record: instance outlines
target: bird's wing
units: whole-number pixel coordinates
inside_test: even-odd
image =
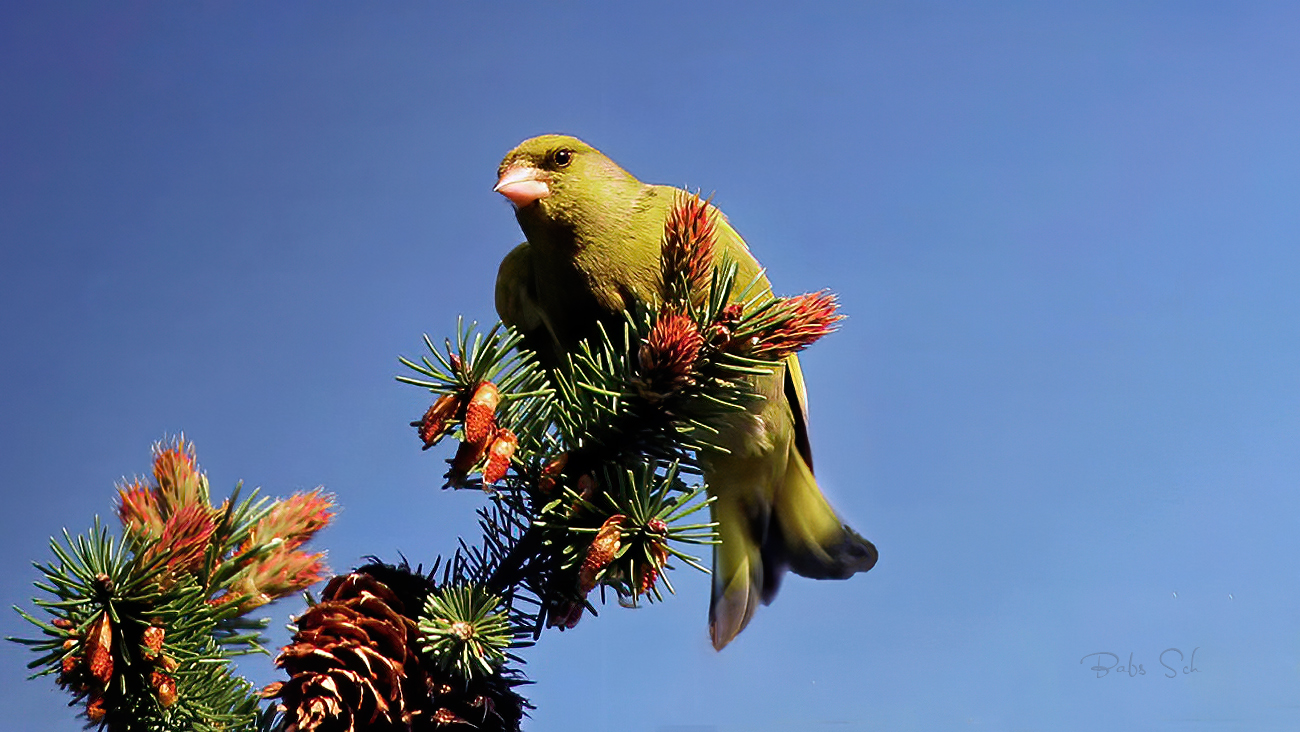
[[[544,363],[554,359],[559,350],[558,341],[537,299],[531,249],[527,241],[513,249],[503,260],[499,268],[495,289],[495,307],[502,322],[512,327],[524,337],[525,345],[537,353]]]
[[[718,245],[723,256],[727,257],[738,264],[735,291],[732,298],[738,297],[745,288],[754,282],[754,287],[750,289],[749,296],[771,293],[770,285],[761,267],[749,250],[744,240],[730,225],[725,216],[719,210],[717,217]],[[808,429],[807,393],[798,357],[791,354],[785,361],[784,393],[793,415],[795,445],[811,472],[813,464]]]
[[[810,441],[808,433],[808,425],[807,394],[800,364],[797,356],[791,355],[785,361],[784,391],[794,417],[795,445],[811,473],[813,466]]]

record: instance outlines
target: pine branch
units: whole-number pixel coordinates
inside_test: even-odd
[[[305,552],[302,545],[332,518],[332,499],[318,491],[275,501],[236,490],[218,506],[185,440],[156,447],[152,481],[136,480],[118,489],[123,538],[117,541],[97,521],[90,534],[52,542],[53,564],[37,564],[45,578],[35,586],[53,598],[35,600],[49,621],[18,609],[42,637],[16,640],[36,651],[35,676],[53,674],[90,721],[112,730],[431,730],[453,725],[516,732],[529,704],[515,689],[525,683],[515,651],[532,643],[546,627],[570,628],[595,607],[589,593],[610,589],[624,606],[663,600],[672,561],[708,571],[689,549],[716,542],[714,523],[694,517],[709,504],[699,458],[729,449],[720,438],[736,418],[762,408],[755,384],[781,370],[789,356],[834,329],[840,318],[832,295],[822,292],[782,300],[767,294],[763,278],[737,283],[738,267],[715,250],[715,212],[696,196],[683,196],[665,226],[661,261],[662,301],[636,304],[616,327],[576,346],[560,366],[545,371],[518,333],[500,322],[484,332],[462,320],[440,349],[426,336],[427,355],[400,361],[414,373],[398,380],[429,390],[434,402],[414,426],[426,451],[451,435],[459,444],[445,474],[447,487],[482,489],[488,501],[478,512],[482,539],[434,560],[430,570],[375,562],[333,579],[297,622],[294,639],[275,659],[289,677],[260,691],[278,704],[262,709],[248,683],[229,673],[230,657],[260,651],[266,620],[246,617],[255,608],[308,587],[323,575],[322,555]]]
[[[332,501],[318,491],[277,503],[253,494],[241,501],[238,487],[220,507],[211,506],[207,479],[198,469],[192,446],[182,439],[156,446],[152,484],[138,479],[120,488],[118,513],[124,536],[118,540],[96,518],[90,534],[73,537],[65,531],[62,541],[50,542],[56,562],[36,565],[46,579],[35,586],[55,599],[35,599],[50,621],[14,608],[41,631],[41,639],[13,639],[41,655],[28,666],[39,676],[53,674],[90,722],[112,731],[232,730],[268,730],[274,723],[248,682],[230,674],[230,658],[241,653],[263,652],[261,631],[269,621],[245,617],[249,610],[310,585],[324,571],[318,557],[298,549],[330,520]]]
[[[699,456],[728,450],[720,437],[740,414],[762,408],[754,385],[783,368],[786,357],[832,330],[839,318],[828,292],[781,300],[768,294],[762,276],[738,284],[736,264],[716,255],[714,217],[708,203],[692,195],[680,199],[664,230],[662,265],[663,301],[635,305],[612,332],[600,323],[596,337],[579,344],[559,367],[545,371],[517,332],[499,323],[484,333],[458,320],[455,340],[446,339],[440,349],[426,336],[427,356],[400,361],[417,374],[398,380],[430,390],[435,402],[414,426],[425,450],[451,434],[460,442],[445,477],[449,488],[482,488],[490,503],[479,511],[482,542],[472,546],[462,539],[452,556],[434,562],[443,569],[440,583],[430,573],[425,615],[417,619],[407,602],[406,618],[421,625],[426,653],[414,674],[450,674],[465,684],[484,672],[519,678],[506,662],[519,659],[504,650],[539,636],[545,627],[570,628],[594,607],[587,597],[597,587],[612,589],[623,605],[664,599],[660,588],[673,589],[666,572],[672,559],[707,572],[687,547],[715,543],[714,523],[691,518],[708,504]],[[520,709],[511,683],[500,703]],[[314,701],[297,699],[298,718]],[[440,704],[437,691],[417,704]],[[445,705],[446,720],[465,720]]]

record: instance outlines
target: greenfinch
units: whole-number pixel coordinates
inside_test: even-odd
[[[681,191],[672,187],[642,183],[592,146],[570,136],[546,135],[526,140],[506,155],[499,167],[495,190],[510,200],[526,240],[504,258],[496,281],[495,306],[502,321],[518,330],[545,365],[556,366],[585,339],[598,336],[600,324],[617,327],[631,305],[662,301],[660,259],[665,222]],[[878,550],[841,521],[821,492],[814,477],[807,428],[806,394],[798,359],[792,355],[770,376],[754,377],[753,388],[763,399],[727,423],[717,441],[727,449],[699,455],[720,540],[714,551],[709,630],[713,646],[720,650],[747,626],[759,603],[771,602],[785,568],[808,578],[843,579],[875,566]],[[770,285],[747,246],[721,213],[710,206],[717,233],[715,255],[738,263],[737,283],[756,281],[760,291],[771,294]]]

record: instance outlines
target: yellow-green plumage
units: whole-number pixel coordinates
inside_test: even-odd
[[[516,203],[516,216],[527,240],[507,255],[500,268],[496,288],[496,307],[502,320],[520,330],[545,363],[557,363],[582,340],[596,334],[598,322],[618,324],[620,312],[634,303],[660,300],[660,252],[664,225],[679,192],[672,187],[643,184],[597,150],[573,137],[548,135],[524,141],[500,163],[498,190]],[[806,394],[797,358],[791,355],[780,372],[755,379],[754,389],[766,398],[750,412],[737,415],[720,437],[730,452],[701,455],[721,542],[715,550],[710,632],[714,646],[720,650],[746,626],[759,603],[771,601],[784,568],[815,578],[844,578],[875,565],[876,547],[842,524],[823,496],[813,476],[806,424]],[[743,240],[716,209],[710,209],[716,221],[718,255],[739,263],[738,283],[759,279],[761,289],[771,288]]]

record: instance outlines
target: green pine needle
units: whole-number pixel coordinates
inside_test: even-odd
[[[459,585],[440,589],[429,596],[419,622],[423,648],[439,666],[465,680],[493,674],[504,664],[515,633],[501,604],[499,597],[477,586]]]

